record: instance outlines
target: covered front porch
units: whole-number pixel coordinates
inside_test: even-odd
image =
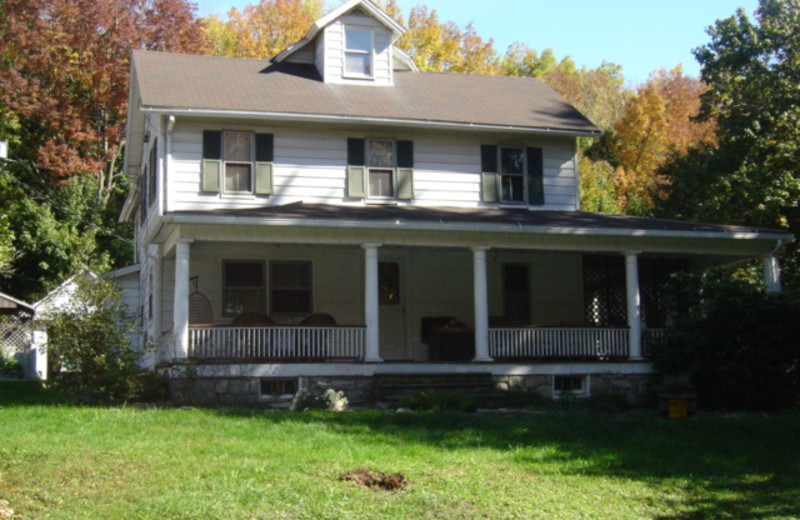
[[[611,363],[646,361],[647,353],[663,342],[667,320],[659,301],[658,284],[676,270],[698,270],[706,266],[744,258],[762,257],[767,290],[779,290],[778,264],[773,253],[782,236],[716,226],[706,229],[649,230],[643,223],[584,214],[557,215],[564,222],[525,224],[515,212],[489,216],[497,219],[514,217],[513,222],[453,222],[424,213],[409,213],[410,219],[339,221],[337,212],[309,218],[321,209],[311,207],[309,215],[232,215],[174,215],[168,219],[149,255],[152,260],[141,274],[152,289],[145,312],[153,316],[150,335],[160,344],[158,362],[171,365],[192,361],[207,364],[340,364],[541,363],[578,362]],[[191,302],[198,294],[207,300],[208,317],[197,320]],[[265,322],[236,323],[244,313],[264,316]],[[321,314],[333,321],[321,324],[306,320]]]

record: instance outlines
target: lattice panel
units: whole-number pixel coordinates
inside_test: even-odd
[[[0,316],[0,347],[7,355],[9,354],[25,352],[29,347],[32,341],[32,330],[30,326],[30,321],[22,317],[14,315],[8,316]]]
[[[627,313],[624,258],[585,255],[583,260],[585,317],[587,324],[598,326],[623,326],[627,324]]]

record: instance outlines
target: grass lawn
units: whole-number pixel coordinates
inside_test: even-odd
[[[475,414],[391,413],[376,411],[339,413],[275,413],[245,410],[84,408],[52,403],[51,395],[0,381],[0,501],[5,500],[19,518],[32,519],[367,519],[371,518],[440,519],[634,519],[781,519],[800,518],[800,413],[775,414],[702,415],[688,420],[667,420],[649,412],[602,414],[579,412],[504,416]],[[399,492],[374,491],[339,479],[342,474],[357,468],[402,473],[415,484]]]

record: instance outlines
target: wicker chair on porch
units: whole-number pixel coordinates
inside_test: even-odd
[[[318,314],[313,314],[303,319],[300,323],[301,326],[329,326],[336,325],[337,323],[334,317],[329,314],[323,313],[316,313]]]
[[[312,361],[321,360],[327,357],[325,354],[320,355],[320,352],[324,352],[327,348],[330,339],[327,330],[320,335],[312,337],[305,335],[302,331],[298,331],[298,336],[296,344],[296,350],[298,353],[298,359],[302,361]],[[318,313],[305,317],[299,324],[300,327],[323,327],[336,325],[337,323],[334,317],[329,314],[323,313]]]
[[[249,312],[236,316],[233,320],[232,325],[251,326],[267,326],[276,324],[274,320],[269,316],[265,314],[254,312]]]

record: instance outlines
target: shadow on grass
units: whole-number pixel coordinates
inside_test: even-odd
[[[56,405],[69,404],[69,399],[65,395],[46,386],[42,381],[36,380],[27,380],[5,379],[0,381],[0,406]]]
[[[474,414],[422,413],[397,414],[374,411],[347,413],[287,413],[279,414],[234,409],[216,411],[221,415],[246,416],[272,424],[286,421],[323,424],[330,431],[372,442],[396,445],[430,445],[442,450],[489,449],[510,453],[516,463],[540,474],[548,471],[566,474],[615,477],[653,483],[653,489],[664,489],[665,485],[674,485],[684,498],[675,507],[681,514],[660,517],[660,520],[731,518],[800,518],[800,413],[777,414],[769,417],[755,414],[735,415],[707,415],[680,421],[666,419],[647,412],[614,415],[593,413],[557,413],[506,416]]]

